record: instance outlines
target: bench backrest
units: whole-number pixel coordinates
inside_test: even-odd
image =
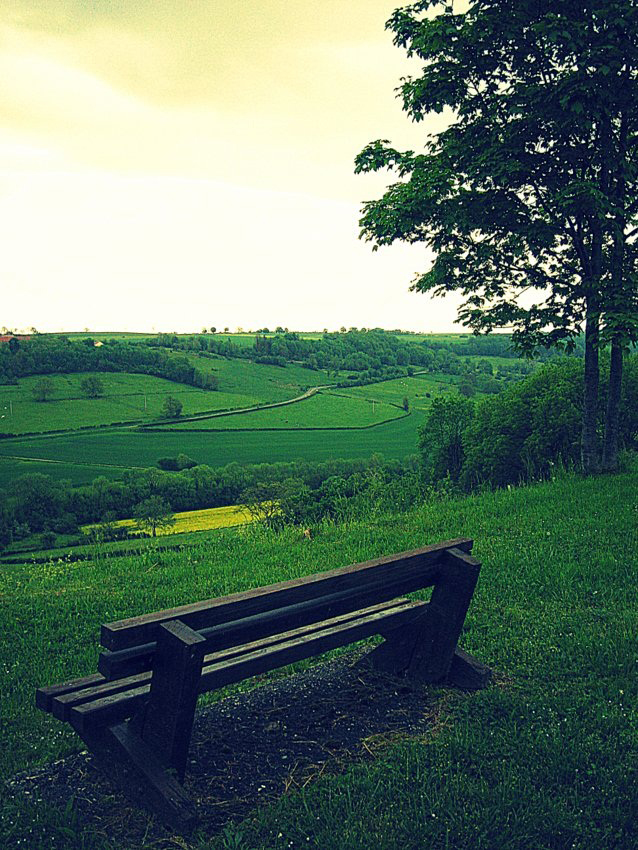
[[[109,650],[100,654],[99,671],[108,678],[118,678],[151,669],[158,625],[178,619],[207,640],[206,652],[225,649],[248,641],[271,636],[295,627],[307,625],[374,605],[435,584],[449,549],[471,552],[472,539],[459,538],[419,549],[282,582],[268,586],[102,625],[101,642]]]

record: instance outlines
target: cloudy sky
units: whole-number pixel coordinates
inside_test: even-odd
[[[393,92],[401,76],[419,71],[392,42],[383,25],[397,3],[386,0],[0,0],[0,272],[3,296],[0,324],[19,329],[34,326],[40,330],[198,330],[204,326],[254,328],[281,325],[302,330],[356,326],[438,331],[453,329],[456,303],[407,292],[412,276],[429,261],[423,247],[398,245],[375,253],[357,237],[360,203],[383,193],[387,175],[353,175],[353,157],[371,140],[388,137],[397,146],[416,147],[437,124],[411,125]]]

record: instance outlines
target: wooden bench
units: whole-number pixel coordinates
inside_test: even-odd
[[[463,538],[227,596],[102,625],[101,652],[96,675],[37,689],[36,706],[73,726],[100,765],[133,800],[153,809],[169,825],[187,831],[195,822],[195,806],[182,787],[198,695],[377,634],[386,638],[367,655],[377,670],[470,689],[486,686],[491,671],[456,646],[481,566],[470,554],[473,541]],[[432,586],[430,603],[404,598],[404,594]]]

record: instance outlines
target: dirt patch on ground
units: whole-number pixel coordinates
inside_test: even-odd
[[[323,774],[340,772],[356,760],[373,758],[389,743],[405,735],[416,736],[426,733],[436,721],[441,705],[426,687],[374,672],[361,658],[361,652],[352,652],[292,675],[265,682],[250,691],[224,699],[198,711],[194,728],[185,787],[197,804],[200,825],[210,836],[220,831],[226,823],[244,818],[252,809],[307,785]],[[13,794],[27,794],[36,804],[41,800],[63,809],[71,798],[80,823],[112,839],[122,840],[132,850],[143,842],[161,841],[164,847],[188,845],[171,843],[170,833],[116,791],[95,767],[87,752],[52,763],[37,771],[17,775],[9,784]]]

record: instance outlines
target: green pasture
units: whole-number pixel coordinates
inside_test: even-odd
[[[434,333],[424,332],[422,333],[400,333],[396,334],[397,338],[405,342],[417,342],[427,341],[443,343],[455,343],[464,342],[473,335],[470,333]]]
[[[64,546],[60,545],[49,549],[31,549],[17,550],[12,544],[0,556],[0,564],[11,565],[39,562],[86,560],[109,556],[140,555],[150,552],[160,552],[168,550],[181,550],[185,547],[200,543],[205,536],[218,533],[219,529],[204,531],[186,531],[154,538],[153,537],[94,543],[80,543]]]
[[[247,360],[217,356],[202,356],[196,353],[186,352],[185,356],[201,372],[212,372],[218,377],[220,390],[229,393],[249,395],[260,403],[268,403],[288,400],[301,394],[308,388],[332,383],[339,378],[328,379],[324,371],[307,369],[293,364],[282,367],[256,363]]]
[[[162,406],[169,395],[179,400],[183,406],[183,415],[248,406],[258,401],[253,396],[222,391],[218,392],[191,387],[161,378],[145,375],[122,373],[94,373],[102,382],[105,391],[102,396],[92,399],[85,396],[81,389],[81,382],[90,373],[50,374],[54,392],[47,401],[36,401],[33,396],[33,388],[43,376],[32,376],[20,379],[17,385],[0,385],[0,432],[17,434],[81,428],[130,421],[154,421],[160,417]]]
[[[71,339],[82,339],[87,338],[104,341],[113,339],[118,340],[139,341],[143,342],[156,337],[158,333],[150,332],[103,331],[90,332],[92,331],[85,331],[81,332],[61,332],[58,334],[41,334],[44,336],[65,336]]]
[[[318,461],[334,458],[357,458],[379,453],[388,458],[400,458],[416,452],[418,427],[423,421],[422,412],[414,411],[410,415],[363,430],[347,429],[325,430],[200,432],[196,431],[140,431],[133,429],[115,429],[70,433],[42,437],[0,440],[0,487],[17,475],[35,470],[80,484],[100,475],[120,478],[124,467],[153,467],[159,458],[185,453],[201,464],[220,466],[233,462],[248,464],[304,459]]]
[[[262,410],[213,417],[175,424],[171,430],[196,430],[207,429],[216,430],[305,429],[338,428],[363,428],[403,416],[405,412],[386,402],[374,403],[362,398],[351,398],[321,392],[306,399],[289,404]]]
[[[367,385],[344,388],[337,388],[328,392],[347,396],[355,399],[364,399],[369,403],[402,405],[404,398],[408,398],[410,409],[425,410],[430,406],[432,398],[442,394],[456,393],[457,376],[438,374],[422,373],[410,377],[400,378]]]
[[[114,463],[94,463],[89,460],[84,462],[77,460],[59,460],[10,457],[0,456],[0,487],[8,487],[15,478],[24,475],[37,473],[46,475],[56,480],[71,481],[74,485],[89,484],[97,477],[102,476],[112,479],[121,478],[126,470],[132,465],[118,465]]]
[[[585,479],[569,475],[549,483],[427,503],[403,515],[372,512],[343,526],[327,523],[317,528],[311,541],[302,539],[298,530],[234,532],[221,531],[184,550],[108,559],[98,553],[92,562],[0,567],[1,644],[0,685],[3,738],[0,771],[5,779],[84,748],[69,727],[35,709],[34,688],[95,671],[100,623],[266,584],[414,548],[458,536],[472,537],[483,567],[460,644],[496,670],[496,684],[475,694],[431,688],[436,709],[428,732],[379,740],[336,772],[327,770],[303,787],[266,802],[216,836],[201,832],[191,837],[145,838],[145,819],[126,817],[113,797],[113,823],[132,831],[123,838],[111,838],[109,822],[93,833],[74,820],[70,809],[53,809],[24,796],[11,797],[5,788],[0,805],[0,845],[33,850],[146,850],[168,845],[188,850],[278,850],[296,848],[355,850],[496,850],[633,850],[638,844],[638,712],[636,571],[638,567],[635,510],[638,473]]]

